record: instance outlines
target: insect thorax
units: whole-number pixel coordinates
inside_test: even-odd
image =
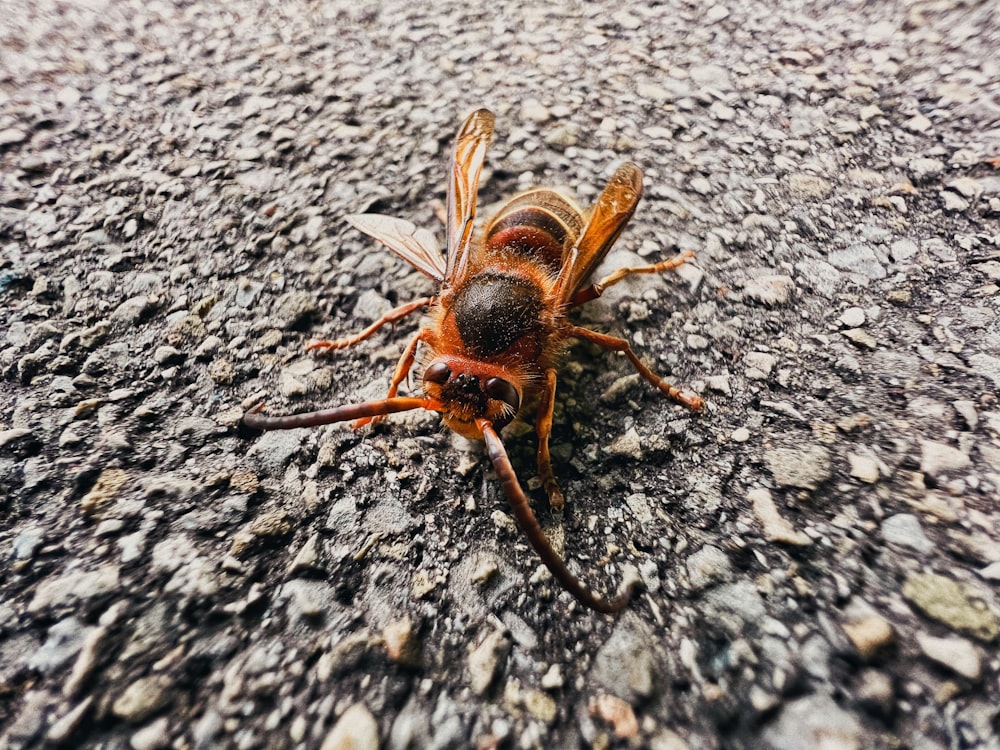
[[[541,329],[540,316],[543,310],[542,289],[527,279],[520,276],[494,271],[483,271],[473,276],[456,292],[452,308],[455,323],[462,341],[474,356],[489,357],[503,353],[524,337],[536,335]]]

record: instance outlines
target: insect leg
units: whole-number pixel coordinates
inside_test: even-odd
[[[440,401],[430,398],[396,397],[331,408],[298,414],[277,416],[269,416],[261,414],[262,404],[243,415],[239,424],[252,430],[263,431],[282,429],[292,429],[322,425],[375,416],[381,416],[421,408],[433,411],[439,411],[443,408]]]
[[[415,300],[389,311],[365,329],[357,334],[339,339],[314,341],[307,346],[307,352],[319,349],[326,351],[343,349],[354,345],[370,337],[387,323],[393,323],[405,317],[414,311],[431,304],[437,299],[434,297],[426,297]]]
[[[503,444],[491,422],[485,419],[478,419],[476,423],[484,436],[489,457],[498,476],[502,487],[519,525],[540,558],[559,583],[582,604],[596,611],[610,614],[618,612],[625,608],[642,585],[635,581],[631,582],[621,594],[610,600],[596,595],[583,585],[568,569],[560,556],[551,546],[538,523],[513,469]]]
[[[693,251],[684,251],[674,257],[652,265],[621,268],[595,283],[577,291],[571,299],[570,308],[575,307],[601,296],[604,290],[634,274],[658,274],[675,268],[696,257]]]
[[[422,328],[411,338],[397,363],[387,394],[387,399],[394,399],[397,395],[399,386],[407,376],[413,364],[417,347],[427,330]],[[371,416],[356,420],[352,425],[353,429],[358,429],[370,423],[374,425],[380,423],[384,415]]]
[[[642,363],[632,350],[628,341],[622,338],[599,333],[588,329],[576,326],[571,326],[568,331],[568,335],[591,342],[609,350],[624,353],[643,377],[650,383],[673,400],[694,410],[702,409],[703,401],[699,396],[683,392],[655,374],[652,370]]]
[[[556,384],[556,371],[553,367],[545,372],[546,382],[537,408],[536,421],[536,429],[538,440],[538,473],[547,493],[551,508],[556,511],[561,511],[564,505],[564,498],[558,486],[552,468],[549,447],[549,439],[552,427]]]

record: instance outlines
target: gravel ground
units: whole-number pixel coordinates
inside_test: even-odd
[[[435,3],[201,2],[6,0],[0,24],[0,571],[0,747],[205,748],[317,747],[448,748],[1000,748],[1000,309],[1000,10],[990,1],[666,3],[628,9],[608,4]],[[413,321],[329,358],[305,354],[308,339],[354,332],[392,305],[432,292],[431,284],[341,221],[350,212],[383,211],[434,229],[452,137],[464,115],[482,105],[498,114],[480,198],[485,207],[533,184],[564,185],[588,205],[623,158],[643,165],[647,194],[612,257],[618,265],[695,249],[698,265],[616,289],[585,313],[591,326],[626,333],[655,368],[709,401],[704,415],[692,415],[640,383],[626,362],[583,346],[572,349],[560,382],[552,454],[570,506],[562,519],[548,512],[534,474],[534,438],[523,429],[509,440],[514,463],[575,571],[603,592],[637,570],[649,591],[617,619],[587,612],[556,586],[518,532],[479,446],[453,439],[431,415],[411,414],[360,434],[341,425],[242,438],[233,427],[245,407],[266,395],[273,413],[355,401],[381,393]]]

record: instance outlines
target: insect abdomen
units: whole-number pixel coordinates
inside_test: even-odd
[[[554,273],[560,269],[564,249],[576,241],[583,227],[583,219],[578,208],[561,195],[551,190],[540,189],[528,192],[514,198],[505,205],[487,227],[485,233],[485,246],[490,254],[517,254],[541,261]]]

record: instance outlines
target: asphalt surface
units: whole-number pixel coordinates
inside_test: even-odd
[[[1000,21],[995,3],[667,3],[648,6],[443,3],[117,3],[7,0],[0,28],[0,747],[301,748],[1000,748],[1000,309]],[[675,272],[619,285],[580,314],[587,326],[627,336],[646,363],[707,401],[700,415],[660,397],[622,359],[585,345],[571,347],[560,375],[551,450],[568,509],[552,514],[536,477],[532,426],[515,423],[504,439],[546,531],[579,577],[603,593],[638,575],[647,591],[616,618],[591,613],[559,589],[517,529],[481,445],[452,437],[433,414],[411,412],[357,433],[345,425],[252,436],[237,432],[239,416],[262,398],[274,414],[380,398],[417,320],[404,321],[354,348],[325,355],[305,352],[308,340],[356,333],[393,306],[434,292],[434,284],[342,221],[361,211],[398,215],[443,237],[439,216],[452,140],[463,117],[480,106],[498,116],[479,196],[484,218],[507,196],[536,185],[559,186],[590,206],[617,165],[632,159],[645,171],[645,197],[609,259],[611,269],[694,250],[698,260]]]

